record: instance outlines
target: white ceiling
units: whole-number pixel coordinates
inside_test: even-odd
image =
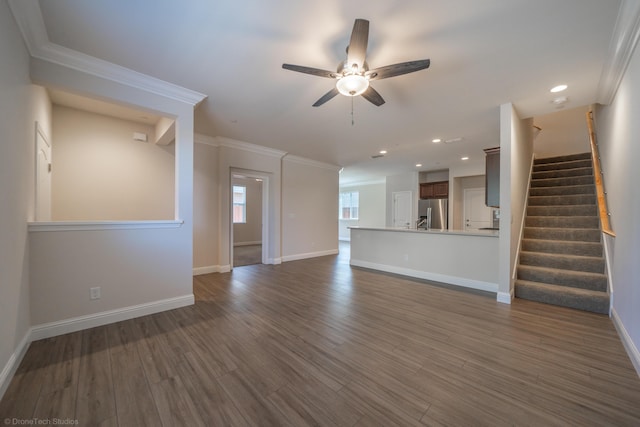
[[[484,162],[482,149],[499,145],[499,105],[512,101],[521,117],[536,117],[557,111],[550,88],[559,83],[569,84],[567,110],[596,102],[596,93],[620,4],[620,0],[391,0],[386,2],[323,0],[202,0],[176,1],[138,0],[46,0],[39,3],[50,41],[63,46],[208,95],[196,111],[196,131],[211,136],[221,136],[273,148],[315,160],[345,166],[340,183],[373,180],[384,176],[414,170],[417,162],[424,164],[419,170],[441,169],[457,164],[462,156],[470,156],[469,162]],[[340,95],[319,108],[310,106],[333,86],[331,80],[281,69],[282,62],[333,70],[343,60],[355,17],[371,20],[367,61],[371,68],[417,59],[431,58],[430,69],[371,83],[387,102],[378,108],[358,96],[353,103],[355,125],[351,125],[351,99]],[[456,144],[432,144],[432,138],[463,138]],[[370,159],[382,149],[389,150],[385,158]]]

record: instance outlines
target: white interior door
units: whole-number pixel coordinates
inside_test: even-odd
[[[51,158],[51,145],[36,122],[36,188],[35,221],[51,221],[51,169],[52,165]]]
[[[465,189],[464,192],[463,211],[465,224],[465,230],[477,230],[477,229],[491,226],[491,208],[485,205],[485,188],[474,188],[472,189]]]
[[[401,227],[405,228],[410,227],[412,219],[411,220],[412,202],[412,192],[410,191],[392,192],[393,206],[393,219],[392,223],[394,227]]]

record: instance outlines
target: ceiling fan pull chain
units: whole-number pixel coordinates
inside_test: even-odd
[[[354,98],[352,95],[351,100],[351,123],[353,127],[354,125]]]

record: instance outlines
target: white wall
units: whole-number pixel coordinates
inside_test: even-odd
[[[498,301],[509,303],[514,295],[514,285],[519,247],[524,221],[533,155],[532,119],[520,119],[513,105],[509,103],[501,105],[500,112],[500,212],[501,216],[500,235],[500,253]]]
[[[258,181],[254,178],[234,178],[232,180],[232,185],[240,185],[246,187],[246,223],[233,223],[233,240],[234,246],[246,244],[258,244],[262,242],[262,182]]]
[[[282,167],[282,259],[286,261],[338,253],[338,167],[308,160],[294,156],[288,155],[283,158]]]
[[[193,238],[194,266],[195,272],[209,273],[218,271],[218,245],[220,224],[218,174],[218,146],[200,142],[196,135],[194,166],[194,234]]]
[[[401,191],[411,191],[412,193],[411,223],[414,224],[417,219],[417,205],[419,198],[419,193],[418,172],[410,172],[403,174],[395,175],[386,177],[386,226],[391,227],[393,226],[393,193]]]
[[[193,249],[193,103],[139,88],[83,72],[74,68],[32,57],[30,69],[32,79],[43,84],[88,96],[125,104],[176,118],[175,198],[175,213],[170,217],[178,219],[166,227],[158,225],[147,226],[134,224],[128,229],[104,227],[97,231],[91,230],[69,231],[61,224],[53,225],[46,232],[32,226],[28,242],[32,250],[29,261],[31,300],[31,321],[36,327],[38,337],[53,335],[126,318],[193,303],[192,279]],[[102,286],[102,299],[94,301],[89,300],[89,288],[95,286]]]
[[[386,227],[386,182],[364,184],[341,187],[339,192],[348,192],[357,191],[359,194],[359,207],[358,212],[359,218],[356,220],[339,220],[339,239],[347,241],[350,240],[350,230],[347,228],[351,226],[374,227]]]
[[[29,73],[29,56],[7,4],[4,0],[0,5],[0,59],[0,116],[0,233],[0,395],[1,399],[26,347],[30,325],[29,286],[29,271],[28,267],[29,251],[27,229],[27,221],[33,217],[35,186],[35,124],[37,120],[49,138],[51,134],[50,102],[44,88],[30,84]]]
[[[175,153],[173,144],[167,146],[154,144],[154,126],[134,122],[58,105],[53,106],[53,132],[52,209],[53,221],[146,220],[172,219],[174,214]],[[133,140],[133,132],[140,132],[148,135],[148,143]]]
[[[590,152],[589,139],[586,118],[586,113],[588,110],[588,106],[584,106],[567,110],[560,110],[554,113],[536,117],[533,124],[542,128],[542,130],[536,138],[534,142],[534,150],[536,158],[545,158],[572,154]]]
[[[640,228],[638,224],[640,216],[640,169],[638,165],[640,161],[640,95],[640,52],[637,46],[611,106],[599,107],[596,112],[596,129],[609,211],[611,215],[611,225],[616,236],[612,241],[613,253],[611,278],[613,287],[613,302],[612,315],[638,372],[640,373],[640,262]]]

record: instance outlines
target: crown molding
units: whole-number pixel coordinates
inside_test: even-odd
[[[214,147],[219,147],[220,145],[218,142],[217,138],[202,134],[198,133],[194,133],[194,143],[206,145]]]
[[[216,139],[219,146],[237,149],[273,157],[281,158],[288,154],[287,152],[279,150],[273,149],[258,145],[236,140],[230,138],[217,136]]]
[[[283,157],[283,161],[289,161],[300,164],[308,166],[326,169],[334,171],[338,171],[342,168],[340,166],[322,162],[317,161],[294,155],[288,154]]]
[[[203,94],[123,67],[73,50],[50,42],[48,36],[39,4],[37,0],[9,0],[9,5],[22,34],[31,56],[37,58],[99,77],[162,96],[171,99],[194,106],[203,101],[207,96]]]
[[[607,105],[612,103],[621,82],[638,41],[640,37],[640,3],[636,0],[623,0],[619,10],[617,19],[610,43],[606,60],[603,68],[598,87],[597,99],[600,104]]]

